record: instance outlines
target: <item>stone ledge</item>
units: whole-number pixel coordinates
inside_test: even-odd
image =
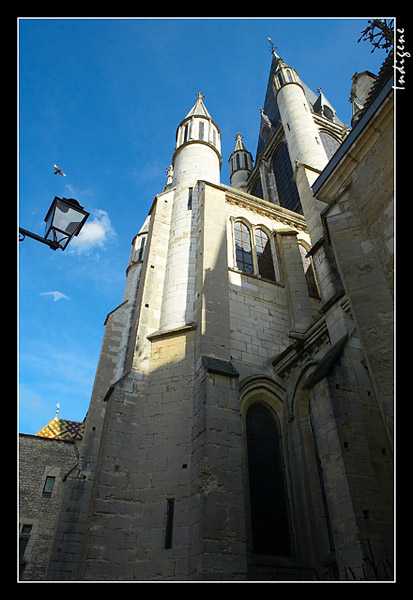
[[[156,331],[148,335],[147,339],[152,342],[153,341],[162,339],[171,336],[179,335],[186,332],[194,330],[198,327],[196,323],[191,323],[180,327],[165,331]]]
[[[218,374],[230,377],[239,377],[239,373],[232,364],[228,361],[204,355],[201,355],[201,361],[202,365],[208,373],[213,373]]]

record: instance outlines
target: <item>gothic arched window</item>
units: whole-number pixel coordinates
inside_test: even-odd
[[[258,554],[279,555],[291,555],[291,547],[289,521],[279,426],[268,408],[261,404],[255,404],[248,410],[246,420],[248,464],[253,551]]]
[[[270,240],[267,234],[261,229],[256,229],[254,233],[256,253],[257,257],[258,269],[259,274],[261,277],[275,281],[275,275]]]
[[[280,205],[286,208],[297,212],[301,210],[300,200],[296,184],[293,180],[293,172],[287,145],[283,144],[278,150],[275,155],[272,163]]]
[[[321,130],[319,133],[322,143],[327,155],[328,159],[330,160],[341,144],[339,140],[338,140],[330,134],[325,131]]]
[[[253,274],[253,266],[252,251],[251,236],[249,228],[241,221],[236,221],[234,225],[235,248],[236,256],[236,262],[237,268],[246,273]]]

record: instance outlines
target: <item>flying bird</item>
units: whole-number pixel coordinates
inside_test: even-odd
[[[67,176],[66,175],[56,164],[54,164],[55,172],[54,174],[59,174],[63,176]]]

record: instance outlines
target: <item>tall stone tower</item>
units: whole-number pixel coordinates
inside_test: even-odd
[[[192,205],[195,201],[196,187],[197,181],[204,180],[214,183],[219,183],[220,170],[222,161],[220,151],[221,147],[220,130],[209,114],[203,102],[203,96],[201,92],[197,96],[196,103],[178,127],[176,137],[176,147],[172,162],[173,175],[171,184],[175,189],[170,223],[168,253],[166,263],[165,279],[161,309],[160,330],[165,331],[194,322],[195,264],[195,242],[192,233]]]
[[[65,491],[47,574],[49,580],[178,580],[219,581],[279,579],[345,578],[347,571],[363,577],[364,558],[373,546],[376,557],[391,554],[391,449],[370,378],[357,329],[328,243],[324,240],[321,214],[326,204],[313,196],[312,186],[346,136],[346,129],[321,91],[315,95],[274,51],[261,123],[256,163],[238,135],[230,159],[231,187],[220,182],[221,152],[220,129],[206,109],[202,94],[177,128],[176,145],[164,190],[156,196],[147,218],[132,242],[122,303],[108,314],[98,367],[77,462],[65,477]]]

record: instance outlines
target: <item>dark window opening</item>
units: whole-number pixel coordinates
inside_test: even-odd
[[[253,550],[257,554],[280,555],[291,555],[291,547],[289,522],[279,428],[269,409],[259,404],[251,407],[247,414],[247,442],[252,534]]]
[[[173,522],[174,516],[174,499],[168,499],[167,502],[166,523],[165,534],[165,542],[164,549],[171,549],[172,547]]]
[[[255,241],[259,275],[260,274],[263,278],[275,281],[275,275],[270,242],[268,235],[261,229],[257,229],[255,232]]]
[[[290,210],[297,212],[301,212],[301,205],[296,184],[293,180],[293,173],[287,145],[283,144],[276,153],[273,160],[273,170],[275,178],[279,201],[280,205]]]
[[[24,524],[23,524],[19,540],[19,558],[21,559],[23,556],[25,552],[30,536],[32,528],[32,525]]]
[[[204,123],[203,121],[199,121],[199,140],[203,140],[204,138]]]
[[[141,240],[139,250],[138,249],[137,261],[141,261],[143,259],[143,255],[145,244],[145,237],[142,237]]]
[[[299,243],[299,247],[307,284],[308,292],[310,296],[315,298],[320,299],[320,297],[316,280],[313,264],[310,257],[307,257],[307,250]]]

